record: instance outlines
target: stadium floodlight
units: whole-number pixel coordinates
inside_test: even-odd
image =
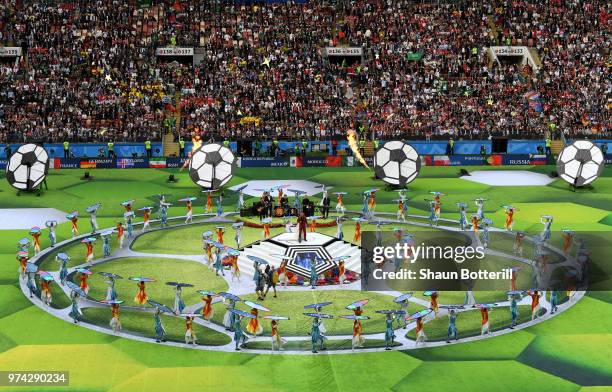
[[[10,185],[19,190],[23,190],[30,191],[38,187],[43,181],[48,173],[49,163],[49,157],[46,151],[43,147],[32,144],[26,144],[19,147],[15,153],[10,156],[6,169],[6,178]]]
[[[601,150],[589,140],[578,140],[563,149],[559,155],[556,163],[557,171],[560,177],[571,185],[578,187],[584,186],[590,184],[600,176],[604,167],[604,157]]]
[[[417,177],[420,170],[421,164],[419,155],[415,149],[410,145],[400,141],[391,141],[386,143],[376,151],[374,169],[377,177],[389,184],[402,187],[411,182]]]
[[[191,159],[189,165],[189,175],[194,183],[204,188],[211,189],[217,189],[229,182],[233,175],[236,160],[234,155],[230,149],[220,144],[213,143],[204,145],[192,153]]]

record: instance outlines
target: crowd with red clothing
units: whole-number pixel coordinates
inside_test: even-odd
[[[16,62],[0,60],[0,142],[34,140],[57,141],[133,141],[159,138],[168,130],[179,130],[186,137],[194,131],[226,138],[266,138],[321,139],[343,137],[349,127],[372,133],[378,138],[483,138],[493,135],[542,138],[550,122],[569,136],[596,134],[605,138],[610,132],[609,1],[541,0],[474,2],[463,0],[436,3],[386,0],[310,1],[305,4],[253,2],[249,6],[216,1],[174,0],[130,1],[106,0],[51,2],[28,2],[16,0],[0,3],[0,45],[23,47],[24,56]],[[526,66],[500,64],[490,60],[485,48],[498,45],[534,47],[543,63],[539,71]],[[201,48],[199,66],[156,58],[155,48],[171,46]],[[362,63],[332,62],[323,54],[326,46],[350,46],[363,48]],[[534,91],[540,95],[542,111],[529,108],[525,94]]]

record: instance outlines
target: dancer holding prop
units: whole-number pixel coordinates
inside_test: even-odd
[[[255,318],[252,314],[236,309],[232,309],[231,311],[234,315],[235,319],[233,327],[234,332],[235,350],[240,352],[241,347],[245,347],[244,346],[248,340],[248,336],[242,331],[241,318],[244,317],[251,319]]]
[[[79,286],[82,291],[87,295],[89,290],[88,281],[88,276],[93,274],[92,273],[89,269],[83,268],[77,268],[74,270],[80,274],[80,282]]]
[[[107,291],[105,299],[107,301],[112,301],[117,299],[117,294],[115,288],[115,283],[117,279],[124,279],[120,276],[112,273],[104,272],[99,272],[99,274],[107,278]]]
[[[511,324],[510,328],[513,329],[518,323],[518,318],[519,314],[518,307],[518,303],[517,296],[519,300],[522,294],[522,291],[512,290],[508,292],[507,293],[509,297],[511,316]]]
[[[376,193],[379,189],[374,188],[367,191],[369,195],[368,204],[368,208],[370,215],[370,217],[373,217],[375,212],[376,204]]]
[[[144,277],[130,277],[129,280],[138,282],[137,284],[138,292],[134,298],[134,302],[139,305],[144,306],[148,301],[148,296],[146,292],[146,283],[155,282],[155,280],[151,278]]]
[[[177,200],[180,202],[185,202],[186,204],[186,215],[185,224],[192,223],[193,221],[193,201],[197,200],[197,198],[195,197],[187,197],[185,198]]]
[[[261,220],[263,227],[262,237],[265,239],[269,239],[270,237],[270,223],[272,222],[272,218],[265,218]]]
[[[269,312],[269,309],[259,304],[249,301],[245,301],[244,303],[251,308],[251,315],[253,315],[246,327],[247,331],[256,336],[263,332],[263,326],[259,323],[258,319],[258,315],[259,311]]]
[[[531,297],[532,301],[531,300],[532,317],[532,321],[539,316],[539,313],[541,309],[540,300],[540,296],[541,296],[537,289],[533,291],[528,291],[527,294]]]
[[[406,317],[406,322],[414,320],[416,323],[416,329],[415,327],[416,336],[415,347],[420,344],[424,346],[427,339],[427,337],[424,331],[424,325],[423,318],[431,313],[433,309],[424,309],[420,311],[412,314]]]
[[[222,197],[220,194],[215,201],[216,205],[217,215],[219,217],[223,215],[222,198]]]
[[[167,216],[168,208],[173,204],[162,202],[160,205],[159,213],[160,215],[160,226],[163,228],[168,226],[167,220]]]
[[[235,231],[235,235],[236,249],[238,249],[240,248],[241,238],[241,232],[244,225],[244,223],[242,222],[238,222],[233,224],[232,223],[232,227]]]
[[[244,185],[236,190],[237,194],[238,192],[238,197],[236,209],[236,212],[240,212],[244,207],[244,194],[243,190],[249,185],[247,184],[248,185]]]
[[[553,217],[550,215],[544,215],[542,216],[541,217],[541,222],[544,226],[543,230],[540,235],[540,239],[544,242],[548,241],[550,239],[551,233],[551,228],[553,221]]]
[[[551,314],[554,314],[558,309],[558,295],[556,290],[552,289],[551,291],[550,300]]]
[[[217,228],[216,226],[217,242],[220,244],[224,244],[223,239],[225,231],[225,227],[219,226]]]
[[[114,232],[114,230],[106,230],[99,235],[101,236],[103,243],[103,247],[102,245],[103,251],[103,257],[105,258],[110,257],[111,253],[110,242],[110,237]]]
[[[478,231],[479,227],[478,225],[480,221],[480,217],[476,214],[475,213],[472,217],[471,221],[473,233],[478,239],[479,237]]]
[[[124,213],[124,218],[126,222],[127,239],[128,238],[132,238],[133,236],[133,222],[134,214],[133,210],[128,212]]]
[[[319,346],[319,350],[325,350],[324,343],[327,339],[324,333],[321,329],[322,325],[322,318],[332,319],[334,317],[328,314],[316,313],[302,313],[305,315],[313,318],[313,321],[310,332],[311,337],[312,351],[313,353],[317,353],[317,343]],[[313,307],[316,309],[318,304],[311,304],[313,305],[308,305],[304,308],[309,308]]]
[[[86,257],[85,261],[86,263],[90,263],[94,258],[93,248],[93,244],[97,239],[94,237],[89,237],[84,239],[80,241],[86,246]]]
[[[97,217],[97,211],[100,207],[102,203],[96,203],[96,204],[89,206],[86,210],[86,211],[90,216],[91,234],[93,234],[98,230]]]
[[[238,263],[238,258],[240,254],[238,250],[230,248],[227,249],[228,257],[230,258],[231,264],[231,271],[232,280],[233,282],[235,278],[239,283],[240,281],[240,277],[241,275]]]
[[[504,205],[502,207],[506,216],[504,227],[507,231],[511,231],[513,230],[514,220],[514,215],[517,210],[516,208],[511,205]]]
[[[224,273],[222,263],[222,259],[221,255],[225,247],[221,244],[217,243],[215,245],[215,261],[213,266],[215,271],[215,275],[218,276],[220,271],[223,277]]]
[[[428,219],[430,226],[438,226],[439,224],[438,220],[439,218],[439,203],[438,205],[436,201],[431,200],[430,202],[426,199],[424,200],[429,202],[429,209],[430,213],[428,217]]]
[[[143,212],[143,221],[142,232],[146,231],[150,226],[150,214],[153,208],[154,207],[143,207],[137,210]]]
[[[37,290],[37,287],[35,278],[38,271],[38,269],[37,265],[30,262],[28,262],[26,266],[27,283],[26,283],[29,290],[29,297],[32,298],[35,294]]]
[[[413,291],[399,296],[394,299],[394,303],[399,304],[401,309],[394,313],[395,317],[398,327],[402,327],[406,330],[407,324],[405,318],[408,313],[409,299],[413,296]]]
[[[216,191],[213,190],[206,190],[208,191],[203,191],[203,193],[207,193],[207,201],[205,207],[205,212],[207,213],[211,213],[212,211],[213,206],[212,193]]]
[[[51,292],[49,286],[50,283],[54,282],[52,275],[47,272],[43,271],[39,271],[38,273],[40,280],[40,287],[41,285],[40,293],[41,299],[44,304],[48,306],[52,305],[51,304],[52,298]]]
[[[405,205],[405,200],[403,199],[394,199],[393,201],[397,202],[397,208],[396,219],[404,222],[406,221],[405,214],[406,210]]]
[[[440,192],[430,192],[433,196],[433,200],[435,203],[434,207],[434,211],[436,216],[436,225],[438,221],[439,221],[441,213],[440,206],[441,208],[441,196],[445,196],[447,195]]]
[[[343,240],[344,235],[343,232],[343,223],[346,219],[343,217],[338,216],[336,219],[337,230],[336,231],[336,238],[340,240]]]
[[[78,234],[78,213],[79,212],[75,211],[67,215],[66,214],[66,219],[67,219],[71,222],[71,226],[72,238],[74,238],[79,235]]]
[[[394,316],[398,313],[393,310],[377,310],[376,313],[383,314],[385,315],[385,350],[391,350],[391,347],[394,343],[395,336],[394,331],[393,324]]]
[[[351,218],[356,222],[355,224],[355,228],[353,242],[357,244],[359,244],[361,239],[361,223],[363,223],[367,222],[367,220],[363,218],[359,217],[353,217],[355,218]]]
[[[429,296],[430,298],[430,307],[434,313],[434,318],[438,316],[437,315],[439,311],[438,301],[437,301],[439,294],[437,290],[428,290],[423,293],[423,296]]]
[[[454,338],[454,340],[458,340],[458,331],[456,325],[457,314],[455,310],[454,309],[450,309],[448,314],[449,318],[449,322],[447,334],[447,339],[446,343],[450,343],[451,338]]]
[[[24,279],[27,277],[26,272],[26,268],[28,263],[29,255],[27,251],[26,251],[20,250],[17,255],[17,259],[19,262],[19,267],[20,279]]]
[[[283,350],[282,346],[286,343],[286,340],[281,337],[278,332],[278,321],[283,320],[289,320],[289,317],[279,316],[266,316],[263,318],[271,320],[271,351],[279,351]]]
[[[466,230],[468,222],[467,221],[467,204],[462,202],[456,204],[458,205],[460,214],[459,223],[462,230]]]
[[[491,333],[489,321],[489,311],[493,309],[492,308],[496,306],[496,304],[477,304],[473,306],[476,307],[480,309],[481,317],[481,336],[486,335],[484,334],[491,335]]]
[[[346,192],[336,192],[333,194],[337,196],[337,203],[335,208],[337,213],[341,215],[343,215],[346,210],[344,206],[343,197],[348,193]]]
[[[193,287],[193,285],[188,283],[174,282],[166,282],[166,285],[174,287],[174,294],[175,298],[174,303],[173,310],[176,315],[181,314],[185,308],[185,304],[182,298],[182,289],[185,287]]]
[[[479,220],[484,218],[484,206],[487,199],[482,198],[478,198],[474,200],[477,210],[476,214]]]
[[[34,254],[37,255],[41,250],[40,239],[41,233],[41,229],[37,226],[35,226],[31,228],[29,232],[32,237],[32,246],[34,250]]]
[[[79,322],[82,316],[82,312],[78,304],[78,296],[86,297],[86,293],[82,291],[80,287],[74,283],[70,281],[66,281],[66,285],[71,291],[70,295],[71,301],[71,310],[69,314],[75,324]]]
[[[219,294],[223,299],[223,301],[228,300],[229,304],[226,307],[226,312],[223,319],[223,324],[226,330],[234,332],[235,313],[231,312],[235,309],[236,302],[241,301],[241,298],[233,294],[226,292],[220,292]]]
[[[185,344],[191,344],[196,345],[197,343],[197,336],[196,336],[194,331],[193,330],[193,321],[196,315],[192,314],[186,314],[185,317],[185,330],[186,328],[185,337]]]
[[[316,232],[316,220],[322,218],[319,216],[311,216],[307,218],[310,222],[310,232],[312,233]]]
[[[130,212],[132,211],[132,207],[135,201],[134,199],[130,199],[132,200],[127,200],[120,203],[122,207],[124,207],[125,212]]]
[[[114,299],[110,300],[104,300],[100,302],[110,305],[111,314],[111,318],[109,324],[114,333],[117,333],[122,327],[120,320],[120,305],[125,301]]]
[[[339,316],[342,318],[349,319],[353,320],[353,327],[352,348],[353,351],[356,348],[360,348],[364,347],[365,339],[363,336],[363,327],[361,321],[369,319],[369,317],[367,316],[354,314],[354,315]]]
[[[124,243],[124,239],[125,235],[123,224],[122,222],[117,222],[116,230],[117,234],[117,239],[119,247],[119,248],[123,248]]]
[[[206,321],[210,322],[214,315],[214,309],[212,305],[213,299],[218,295],[211,291],[201,290],[196,291],[203,296],[201,298],[204,304],[202,311],[202,316]]]
[[[45,222],[45,226],[49,229],[49,235],[50,247],[54,247],[57,241],[56,230],[58,224],[57,221],[53,220],[49,220]]]
[[[70,258],[67,254],[62,252],[57,254],[56,259],[60,264],[60,281],[62,285],[66,284],[68,273],[67,265],[70,260]]]

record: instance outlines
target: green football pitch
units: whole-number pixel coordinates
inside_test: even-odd
[[[193,350],[135,341],[94,331],[65,322],[35,307],[19,290],[15,248],[18,240],[27,235],[27,230],[2,230],[0,241],[0,370],[64,370],[70,373],[70,386],[41,388],[14,387],[14,390],[89,391],[255,391],[262,390],[295,391],[327,391],[348,390],[371,391],[571,391],[594,392],[612,390],[612,292],[591,291],[573,306],[552,319],[515,332],[482,340],[454,345],[391,352],[303,355],[233,353]],[[612,169],[607,167],[592,188],[571,192],[563,181],[557,180],[546,186],[496,187],[458,179],[456,167],[423,167],[418,179],[408,186],[408,214],[426,215],[430,190],[445,193],[442,218],[458,219],[456,202],[468,202],[479,196],[489,199],[485,211],[499,228],[505,217],[501,205],[511,204],[517,207],[515,230],[537,231],[541,230],[540,215],[549,214],[555,217],[554,231],[565,227],[582,232],[590,231],[607,239],[612,229]],[[98,170],[90,170],[94,180],[82,181],[83,170],[51,171],[48,178],[49,190],[39,197],[34,194],[18,195],[3,179],[0,183],[0,208],[52,207],[63,211],[84,210],[89,204],[103,202],[98,218],[99,227],[113,227],[123,212],[120,201],[136,198],[137,207],[154,204],[159,193],[171,201],[188,196],[201,197],[194,207],[195,214],[203,212],[201,195],[186,174],[171,170]],[[362,168],[301,168],[243,169],[237,170],[228,187],[253,179],[272,180],[307,179],[333,187],[332,191],[348,191],[345,201],[348,210],[360,210],[361,204],[360,191],[383,185]],[[155,254],[172,247],[172,254],[193,254],[198,245],[187,242],[177,248],[177,243],[202,231],[185,229],[150,233],[149,241],[134,244],[134,250]],[[396,192],[379,192],[377,211],[396,212]],[[123,319],[126,328],[139,328],[152,321],[126,311]],[[208,270],[200,271],[201,266],[180,260],[182,270],[207,278]],[[84,317],[93,322],[107,318],[99,309],[88,309]],[[226,343],[225,336],[202,332],[212,345]],[[224,208],[233,211],[237,195],[226,191]],[[58,241],[71,237],[69,223],[58,227]],[[520,169],[549,173],[553,167],[502,167],[506,170]],[[184,215],[184,206],[176,204],[169,209],[169,216]],[[130,265],[117,258],[117,270],[131,275]],[[609,277],[612,263],[599,262],[596,267]],[[432,326],[431,337],[443,336],[443,325]],[[175,260],[167,260],[167,276],[173,273]],[[93,281],[92,289],[102,295],[104,286]],[[85,249],[79,244],[66,251],[79,254]],[[79,223],[84,231],[89,227],[84,213]],[[502,170],[498,167],[467,168],[467,170]],[[166,182],[168,174],[175,174],[179,182]],[[45,233],[41,238],[43,247],[49,246]],[[215,290],[223,290],[223,282],[216,281]],[[499,238],[498,246],[512,246]],[[381,326],[373,323],[370,328],[379,331]],[[294,303],[287,301],[282,306],[290,307]],[[295,304],[306,301],[294,297]],[[180,341],[181,335],[168,337]],[[298,331],[300,325],[288,325]],[[215,317],[223,316],[220,308]]]

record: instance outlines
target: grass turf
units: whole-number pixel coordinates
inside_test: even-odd
[[[426,389],[439,391],[457,390],[459,384],[464,390],[534,391],[578,391],[581,385],[592,385],[588,377],[604,386],[581,389],[587,391],[609,390],[609,361],[588,353],[598,350],[604,355],[611,351],[605,342],[612,332],[612,296],[605,292],[594,292],[573,307],[553,319],[521,331],[476,342],[410,351],[406,353],[395,352],[305,357],[202,352],[126,340],[71,325],[31,306],[18,290],[5,290],[1,301],[16,308],[6,308],[0,319],[1,342],[0,369],[65,369],[70,371],[72,385],[60,390],[81,391],[182,391],[194,389],[224,389],[228,390],[289,389],[293,391],[330,391],[359,389],[365,391]],[[564,181],[558,180],[545,187],[493,187],[459,180],[454,167],[423,167],[418,179],[408,186],[409,213],[424,212],[430,189],[448,193],[443,200],[442,217],[457,219],[455,201],[469,202],[478,196],[489,198],[485,210],[500,227],[504,218],[499,206],[510,203],[522,208],[516,215],[515,230],[540,231],[539,215],[549,212],[555,216],[554,231],[566,225],[576,230],[611,232],[608,220],[612,198],[612,168],[607,168],[592,189],[570,192]],[[153,204],[156,192],[164,192],[170,202],[192,194],[199,197],[187,174],[173,170],[93,170],[94,181],[79,181],[85,169],[51,171],[48,180],[51,189],[40,197],[28,194],[17,197],[5,181],[0,181],[0,206],[6,208],[53,207],[65,211],[82,210],[98,200],[104,203],[97,220],[102,228],[114,225],[122,213],[120,201],[135,197],[138,207]],[[270,168],[238,169],[229,186],[251,179],[289,178],[314,180],[332,186],[332,191],[348,191],[347,206],[359,210],[361,199],[356,194],[364,189],[379,186],[370,173],[360,168]],[[0,286],[15,285],[17,266],[14,256],[16,241],[28,233],[24,230],[6,230],[0,239]],[[395,212],[395,193],[382,191],[377,199],[379,211]],[[554,169],[550,166],[532,167],[502,167],[506,170],[519,169],[547,173]],[[69,238],[69,224],[61,224],[58,230],[58,240]],[[236,195],[226,191],[226,209],[235,208]],[[184,207],[176,204],[169,211],[169,216],[184,215]],[[180,181],[166,184],[167,174],[175,174]],[[203,213],[201,200],[195,204],[194,212]],[[84,216],[80,222],[81,232],[89,227]],[[496,170],[500,167],[479,167],[466,170]],[[46,234],[41,237],[44,248],[47,244]],[[440,303],[449,302],[442,293]],[[564,345],[562,355],[558,355],[560,344]],[[577,340],[563,338],[575,335]],[[595,366],[600,369],[584,371]]]

